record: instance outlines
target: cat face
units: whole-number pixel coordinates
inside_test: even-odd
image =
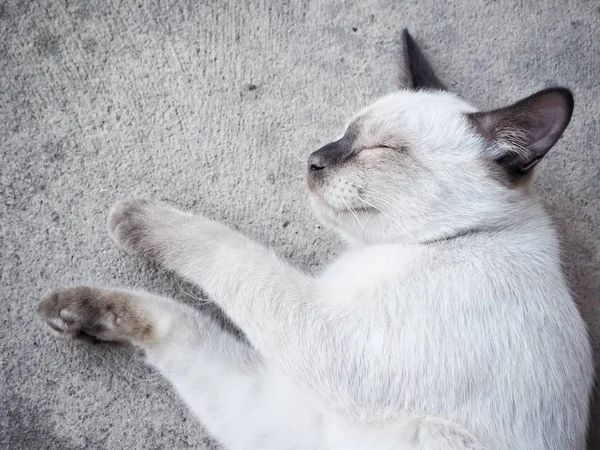
[[[572,97],[568,90],[560,88],[545,90],[506,108],[483,113],[444,89],[407,32],[405,38],[405,52],[411,88],[388,95],[363,110],[351,120],[342,137],[311,154],[308,161],[308,183],[311,201],[319,218],[351,240],[360,242],[423,241],[439,238],[477,227],[484,227],[518,212],[515,208],[520,197],[525,198],[527,194],[523,186],[532,168],[556,142],[569,122],[573,106]]]
[[[392,227],[396,233],[406,234],[416,221],[420,222],[423,218],[437,214],[447,206],[451,196],[459,201],[477,181],[487,175],[487,168],[477,153],[481,146],[481,139],[477,137],[467,121],[465,113],[476,110],[452,94],[441,92],[414,92],[406,90],[385,97],[359,113],[349,124],[342,138],[315,151],[309,158],[308,183],[312,202],[318,216],[327,223],[360,240],[380,240],[378,227]],[[371,236],[375,232],[379,238]]]

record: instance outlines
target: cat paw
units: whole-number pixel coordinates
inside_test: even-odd
[[[110,237],[119,247],[131,254],[137,255],[154,260],[159,259],[159,246],[156,241],[154,232],[161,226],[161,218],[167,214],[171,208],[160,202],[146,199],[131,199],[116,203],[110,211],[107,224]]]
[[[74,286],[57,289],[41,301],[37,308],[38,314],[45,323],[55,334],[75,340],[128,342],[144,325],[136,313],[129,296],[123,293],[107,291],[97,288],[85,286]]]

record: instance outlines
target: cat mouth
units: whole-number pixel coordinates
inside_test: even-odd
[[[319,189],[324,183],[323,177],[321,173],[315,173],[308,171],[306,179],[308,187],[310,192],[316,195],[320,195],[319,193]]]
[[[307,179],[308,189],[310,198],[316,208],[324,210],[337,216],[344,214],[355,214],[360,213],[367,214],[380,213],[379,209],[369,204],[361,198],[362,189],[352,183],[351,187],[355,190],[354,195],[347,198],[330,198],[327,192],[327,184],[320,176],[309,173]]]

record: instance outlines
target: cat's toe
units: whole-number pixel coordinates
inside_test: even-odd
[[[117,246],[132,254],[154,261],[161,262],[165,245],[165,238],[175,226],[180,225],[182,221],[188,220],[191,215],[178,210],[161,201],[145,199],[131,199],[116,203],[109,213],[107,222],[109,234]]]
[[[142,199],[131,199],[116,203],[110,211],[107,222],[109,234],[113,241],[121,248],[129,253],[151,258],[155,256],[152,251],[151,232],[152,222],[151,211],[156,205],[152,200]]]
[[[56,335],[77,340],[119,340],[118,319],[110,304],[105,301],[100,290],[92,287],[82,286],[59,288],[43,299],[38,306],[38,314]]]

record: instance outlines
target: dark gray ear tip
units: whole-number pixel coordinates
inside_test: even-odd
[[[572,91],[566,88],[559,88],[560,91],[565,101],[567,106],[568,114],[567,120],[569,123],[572,116],[574,108],[574,97]]]
[[[536,93],[535,96],[553,96],[563,103],[569,111],[572,111],[574,107],[574,97],[572,92],[570,89],[563,87],[550,87]]]
[[[409,32],[407,28],[402,29],[402,43],[404,62],[404,69],[409,86],[414,89],[422,89],[447,90],[446,86],[440,81],[419,47]]]
[[[563,87],[556,88],[556,89],[558,93],[559,92],[566,102],[568,109],[572,112],[574,108],[574,96],[571,90],[567,88]]]
[[[408,65],[410,61],[410,55],[414,52],[413,48],[417,45],[414,41],[407,28],[402,29],[402,50],[405,63]],[[408,68],[409,73],[411,68]]]
[[[414,40],[406,27],[402,31],[402,40],[405,47],[407,47],[411,45],[414,46],[415,44]]]
[[[563,87],[552,87],[543,90],[534,95],[550,97],[553,104],[558,107],[563,113],[563,120],[566,127],[570,121],[574,108],[574,97],[572,92],[570,89]]]
[[[412,36],[409,32],[407,28],[404,28],[402,32],[402,44],[405,60],[409,64],[416,59],[424,58],[420,50]]]

